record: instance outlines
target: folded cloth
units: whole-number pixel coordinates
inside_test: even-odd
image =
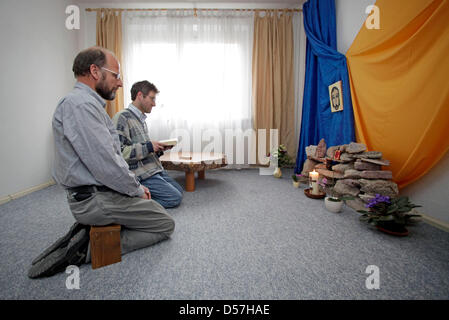
[[[63,271],[70,265],[75,265],[79,266],[85,262],[89,243],[89,226],[82,225],[78,223],[75,223],[66,235],[57,240],[53,245],[46,249],[43,253],[33,260],[32,265],[28,272],[28,276],[31,278],[47,277]]]

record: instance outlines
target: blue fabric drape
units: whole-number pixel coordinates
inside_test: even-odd
[[[300,173],[306,158],[305,148],[310,145],[317,145],[320,140],[324,138],[328,146],[345,144],[355,140],[354,121],[346,57],[337,51],[335,0],[308,0],[303,6],[304,25],[307,38],[306,68],[300,138],[295,170],[295,173]],[[343,111],[332,113],[330,103],[328,86],[340,80],[342,81],[343,101]]]

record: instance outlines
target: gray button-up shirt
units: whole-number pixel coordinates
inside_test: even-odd
[[[95,91],[81,82],[77,82],[73,90],[59,102],[53,117],[52,123],[55,145],[55,161],[52,173],[54,180],[66,188],[88,185],[103,185],[123,194],[131,196],[140,196],[144,193],[143,189],[133,173],[128,169],[128,165],[121,155],[119,139],[111,119],[104,110],[105,102]]]

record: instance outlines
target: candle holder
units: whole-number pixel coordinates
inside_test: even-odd
[[[319,173],[314,170],[313,171],[309,173],[309,188],[304,190],[305,195],[310,198],[316,199],[320,199],[324,198],[326,194],[325,193],[320,191],[318,185]]]
[[[315,199],[321,199],[325,198],[326,194],[326,193],[320,191],[320,193],[316,195],[312,194],[311,190],[313,189],[306,189],[305,188],[304,193],[308,198]]]

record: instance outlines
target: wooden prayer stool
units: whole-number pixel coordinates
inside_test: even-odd
[[[185,189],[187,192],[191,192],[195,191],[195,172],[198,172],[198,179],[203,180],[205,179],[205,170],[214,169],[224,167],[227,165],[226,155],[219,153],[183,152],[168,152],[159,158],[165,170],[170,170],[185,171]]]
[[[121,254],[120,235],[121,225],[108,225],[106,226],[92,226],[90,230],[90,237],[91,259],[92,269],[95,269],[119,262],[121,262]]]

